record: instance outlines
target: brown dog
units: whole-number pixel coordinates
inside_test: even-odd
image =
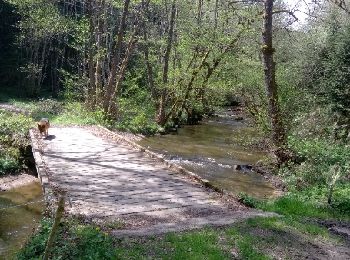
[[[38,129],[40,133],[40,137],[44,132],[44,136],[47,137],[48,137],[48,129],[50,126],[49,119],[45,118],[43,118],[37,123],[38,125]]]

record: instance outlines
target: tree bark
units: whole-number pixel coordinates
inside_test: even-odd
[[[107,114],[111,100],[112,102],[111,97],[116,78],[117,73],[121,55],[122,47],[126,26],[126,18],[127,18],[130,1],[131,0],[125,0],[124,3],[123,11],[121,20],[118,32],[116,44],[114,50],[114,54],[112,58],[111,65],[111,70],[109,74],[106,92],[105,91],[104,103],[103,108],[104,106],[104,110]]]
[[[143,8],[145,12],[142,23],[143,25],[143,31],[144,45],[145,43],[144,50],[144,54],[147,71],[147,77],[149,86],[151,93],[152,98],[156,101],[157,97],[154,80],[153,75],[153,70],[149,57],[149,47],[148,36],[147,25],[145,19],[146,15],[148,11],[148,6],[150,1],[148,0],[146,2],[143,0],[142,2]]]
[[[179,117],[180,117],[183,110],[186,106],[186,102],[190,95],[190,93],[193,87],[193,84],[197,76],[206,63],[206,61],[211,51],[209,49],[205,54],[198,68],[194,69],[190,80],[186,87],[186,90],[184,98],[183,98],[179,112]]]
[[[198,0],[197,19],[197,24],[200,26],[202,22],[203,8],[203,0]]]
[[[88,5],[89,19],[89,23],[90,37],[89,41],[88,60],[88,70],[89,68],[88,75],[89,81],[87,97],[86,103],[89,104],[90,109],[94,108],[96,104],[95,93],[96,93],[95,86],[96,88],[95,79],[95,64],[94,60],[95,52],[94,41],[95,43],[95,29],[94,14],[94,10],[93,1],[89,1]]]
[[[159,125],[165,125],[166,121],[165,110],[166,102],[167,90],[168,78],[169,62],[170,56],[173,40],[173,36],[175,20],[176,10],[176,0],[173,0],[171,9],[170,26],[168,34],[167,44],[166,51],[164,57],[163,77],[162,81],[163,85],[163,87],[159,104],[158,112],[156,120]]]
[[[278,159],[282,159],[283,146],[285,143],[285,131],[281,117],[278,99],[278,87],[276,83],[276,77],[275,75],[276,71],[274,59],[273,36],[273,4],[274,0],[265,0],[264,5],[264,16],[262,39],[263,44],[262,48],[263,60],[265,79],[265,85],[268,102],[268,112],[270,124],[272,135],[272,141],[275,148],[275,153]]]
[[[199,91],[199,95],[203,104],[205,92],[205,89],[209,80],[215,71],[219,66],[221,62],[229,51],[235,46],[243,32],[243,30],[242,30],[240,31],[239,31],[236,37],[225,47],[217,58],[213,59],[213,65],[211,66],[207,63],[206,62],[203,64],[207,66],[207,72],[202,83]]]
[[[133,49],[137,41],[136,36],[136,31],[131,37],[129,41],[125,56],[120,67],[119,74],[114,88],[111,94],[111,99],[108,108],[108,112],[107,110],[108,115],[113,115],[117,116],[118,111],[117,110],[117,105],[115,102],[116,95],[123,81],[128,63]]]
[[[215,32],[216,32],[218,25],[218,19],[219,15],[218,11],[219,7],[219,0],[215,0],[214,16],[214,28]]]
[[[97,106],[102,101],[101,94],[102,96],[103,77],[102,79],[103,67],[103,59],[100,54],[99,51],[101,51],[102,42],[105,22],[103,18],[103,14],[105,10],[105,0],[103,0],[99,2],[100,4],[98,14],[97,25],[96,46],[97,54],[98,54],[96,59],[95,78],[95,90],[94,88],[95,102]]]
[[[330,0],[328,1],[336,5],[344,11],[349,15],[350,15],[350,6],[349,8],[344,0]]]

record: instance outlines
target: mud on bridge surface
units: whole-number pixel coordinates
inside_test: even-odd
[[[104,221],[117,221],[122,224],[114,231],[115,235],[140,235],[155,234],[201,227],[205,225],[220,225],[229,224],[248,217],[268,215],[261,212],[246,209],[233,200],[227,201],[218,193],[206,188],[200,183],[187,176],[170,169],[166,164],[153,159],[119,138],[115,138],[114,134],[102,128],[96,127],[59,127],[50,129],[48,138],[40,138],[36,130],[31,131],[34,153],[39,173],[43,181],[44,187],[56,186],[67,191],[70,202],[66,207],[67,212],[74,215],[82,215],[87,218]]]

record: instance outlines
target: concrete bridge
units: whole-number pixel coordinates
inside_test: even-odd
[[[185,170],[178,166],[166,162],[159,156],[148,151],[122,136],[100,127],[54,127],[49,129],[49,136],[45,138],[39,137],[38,130],[30,130],[34,156],[39,176],[47,196],[54,187],[67,191],[68,202],[65,209],[69,214],[82,216],[93,221],[112,223],[116,227],[114,235],[147,235],[202,227],[206,225],[226,225],[252,216],[266,216],[267,214],[245,208],[233,199],[229,199],[213,189],[210,184],[196,175]]]

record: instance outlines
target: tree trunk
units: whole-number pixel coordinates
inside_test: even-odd
[[[209,80],[220,64],[223,59],[224,59],[226,55],[236,44],[239,40],[244,30],[240,30],[237,35],[223,50],[218,57],[213,59],[213,65],[211,66],[205,61],[204,65],[208,66],[207,67],[207,72],[204,77],[204,79],[201,85],[199,92],[199,96],[202,101],[202,102],[204,106],[204,101],[205,89]]]
[[[149,59],[149,45],[148,38],[147,25],[145,20],[143,20],[142,24],[143,29],[143,33],[144,43],[145,44],[144,49],[144,54],[147,71],[147,77],[149,86],[151,93],[152,98],[156,101],[157,97],[154,80],[153,75],[153,69],[151,63]],[[146,17],[148,10],[148,6],[150,1],[149,0],[147,1],[142,1],[143,8],[145,12],[146,13],[142,16]]]
[[[215,0],[215,4],[214,15],[214,28],[215,32],[216,32],[218,24],[218,14],[219,0]]]
[[[56,98],[58,95],[59,90],[57,89],[59,88],[58,81],[58,62],[59,56],[58,58],[59,53],[57,49],[56,52],[54,54],[54,60],[51,62],[53,63],[52,66],[51,71],[52,69],[52,96]]]
[[[166,51],[164,57],[163,78],[163,88],[159,104],[158,112],[156,120],[158,124],[164,126],[166,122],[165,110],[166,102],[167,91],[168,77],[169,62],[172,45],[173,39],[173,34],[175,21],[176,9],[176,0],[173,0],[171,11],[170,24],[168,35]]]
[[[89,71],[88,73],[89,81],[87,97],[86,103],[89,104],[90,109],[94,108],[96,104],[95,95],[96,90],[95,89],[95,61],[94,63],[95,49],[94,45],[95,39],[95,29],[94,14],[94,10],[93,1],[89,1],[88,7],[89,17],[89,23],[90,37],[89,41],[88,60],[88,67]]]
[[[125,56],[121,64],[119,71],[117,80],[114,88],[111,94],[111,99],[108,108],[107,114],[109,115],[113,115],[117,116],[118,114],[117,108],[118,109],[116,102],[115,104],[115,101],[116,95],[118,92],[121,85],[123,81],[128,63],[133,49],[137,41],[136,36],[136,30],[129,41]]]
[[[197,15],[197,24],[200,26],[202,22],[203,8],[203,0],[198,0],[198,4]]]
[[[105,9],[105,0],[102,0],[98,9],[97,29],[96,42],[96,49],[98,54],[96,59],[95,74],[95,86],[94,90],[95,100],[96,105],[99,105],[102,100],[101,95],[102,95],[102,91],[103,81],[102,77],[103,67],[102,69],[103,62],[102,58],[99,52],[100,51],[101,51],[102,40],[104,31],[104,26],[105,22],[103,18],[103,14]]]
[[[275,74],[276,72],[274,59],[273,55],[275,51],[273,47],[273,4],[274,0],[265,0],[264,7],[264,23],[262,37],[263,46],[262,47],[263,60],[265,79],[265,83],[266,91],[268,102],[268,112],[272,134],[272,141],[275,148],[275,153],[279,160],[283,160],[283,146],[285,143],[285,131],[281,117],[278,99],[278,87],[276,83]]]
[[[115,82],[121,55],[122,47],[126,26],[126,18],[127,18],[130,1],[131,0],[125,0],[124,3],[123,11],[117,37],[117,41],[114,50],[114,54],[112,58],[111,64],[111,68],[108,79],[107,88],[105,93],[104,102],[104,110],[107,114],[111,100],[112,102],[111,97],[113,90],[113,89]]]
[[[211,51],[209,50],[208,50],[203,57],[199,67],[193,70],[193,72],[190,80],[186,87],[186,91],[183,99],[181,105],[179,112],[179,117],[180,117],[182,112],[186,106],[186,103],[190,95],[190,93],[193,87],[193,84],[197,76],[206,63],[206,61]]]
[[[349,8],[344,0],[330,0],[328,1],[336,5],[344,11],[349,15],[350,15],[350,6]]]

